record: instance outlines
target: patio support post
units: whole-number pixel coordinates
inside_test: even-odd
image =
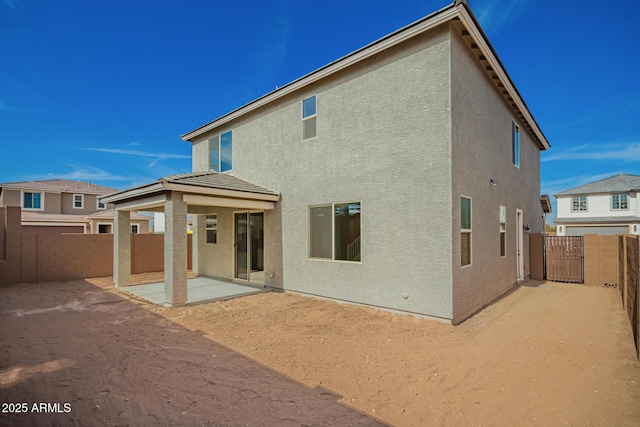
[[[195,274],[199,274],[199,255],[201,244],[204,244],[205,234],[205,227],[206,215],[194,215],[193,221],[192,248],[192,272]]]
[[[116,210],[114,217],[114,252],[113,267],[114,269],[113,276],[115,287],[124,287],[130,285],[131,269],[131,239],[130,212],[126,211]]]
[[[187,205],[183,200],[183,193],[173,191],[168,195],[165,204],[164,265],[165,275],[165,306],[180,306],[186,304],[187,298]]]

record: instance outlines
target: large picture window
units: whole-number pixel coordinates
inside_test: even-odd
[[[316,129],[317,119],[316,96],[311,97],[307,98],[302,101],[302,139],[304,140],[316,137],[317,134]]]
[[[210,162],[210,170],[221,172],[227,171],[232,169],[232,131],[229,131],[214,137],[209,140]]]
[[[346,261],[361,261],[361,202],[334,204],[309,207],[310,220],[309,241],[309,257]]]
[[[471,240],[472,222],[471,199],[467,197],[461,197],[461,238],[461,266],[471,265]]]

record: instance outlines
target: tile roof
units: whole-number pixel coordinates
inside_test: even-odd
[[[38,190],[56,192],[92,194],[101,195],[117,191],[119,190],[94,184],[89,182],[59,179],[54,179],[52,180],[29,181],[0,183],[0,188],[7,188],[27,190]]]
[[[577,187],[557,193],[553,196],[557,197],[559,196],[580,195],[602,193],[622,193],[636,190],[640,190],[640,176],[636,175],[620,174],[591,183]]]
[[[200,187],[213,188],[263,194],[274,195],[278,195],[278,193],[228,174],[210,171],[204,172],[196,172],[172,175],[160,179],[159,182],[165,182],[173,184],[181,184]]]

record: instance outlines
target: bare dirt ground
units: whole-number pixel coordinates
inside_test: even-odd
[[[521,287],[456,328],[434,321],[286,293],[270,293],[172,310],[128,298],[110,287],[110,277],[85,281],[22,285],[0,289],[0,337],[0,401],[72,402],[73,412],[55,417],[59,425],[125,424],[296,425],[375,425],[375,419],[396,426],[524,425],[541,426],[640,426],[640,364],[636,358],[629,322],[622,309],[618,289],[551,283],[538,287]],[[22,421],[41,422],[43,414],[27,414],[28,419],[0,413],[0,424]],[[339,405],[332,394],[342,396]]]

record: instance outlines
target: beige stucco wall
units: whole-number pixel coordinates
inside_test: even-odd
[[[523,210],[523,223],[531,228],[529,233],[539,233],[543,231],[542,209],[539,201],[540,181],[540,170],[539,149],[525,128],[507,104],[456,33],[452,33],[451,65],[452,69],[452,109],[453,125],[452,152],[453,246],[452,258],[453,270],[453,309],[455,318],[464,318],[510,288],[516,281],[516,209]],[[472,197],[472,265],[460,267],[460,195]],[[506,257],[500,258],[499,233],[499,205],[506,205]],[[520,168],[512,164],[512,120],[516,120],[520,130]],[[528,236],[525,232],[523,245],[524,277],[530,276]],[[497,181],[496,187],[489,184],[492,177]]]
[[[61,205],[61,197],[60,193],[43,192],[43,195],[44,210],[34,210],[32,211],[45,213],[58,214],[60,213]],[[2,194],[2,206],[21,206],[22,190],[3,189]],[[32,190],[38,192],[42,192],[41,190]]]
[[[233,175],[281,192],[278,210],[265,214],[265,244],[273,247],[264,254],[274,254],[272,259],[265,260],[266,275],[282,276],[285,289],[450,319],[452,304],[450,142],[451,135],[449,65],[449,32],[447,25],[389,50],[381,57],[370,59],[252,113],[201,138],[193,146],[193,171],[208,170],[207,137],[233,129]],[[361,201],[362,217],[362,263],[308,259],[308,207],[312,205]],[[317,138],[301,142],[301,101],[312,94],[317,96]],[[232,230],[232,218],[220,210],[218,246],[231,243],[222,235],[225,228]],[[201,255],[230,266],[225,254],[213,254],[214,248],[206,248]],[[205,260],[198,259],[199,265],[207,264]]]

